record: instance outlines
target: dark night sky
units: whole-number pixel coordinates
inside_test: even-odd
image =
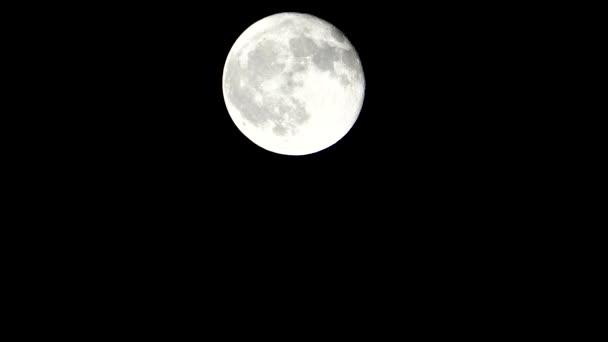
[[[272,333],[282,326],[296,334],[333,326],[373,340],[393,332],[410,337],[417,328],[425,335],[481,335],[486,328],[501,336],[538,321],[540,307],[557,308],[553,292],[556,276],[547,276],[549,283],[535,281],[572,263],[573,249],[554,236],[569,237],[549,221],[564,216],[546,197],[562,200],[562,181],[553,171],[532,168],[554,146],[540,134],[551,128],[535,125],[534,113],[546,111],[544,102],[531,105],[524,100],[540,94],[534,71],[546,60],[532,56],[532,47],[542,42],[549,27],[527,40],[516,36],[527,8],[512,10],[498,3],[422,2],[310,2],[283,1],[278,5],[250,0],[248,7],[224,0],[206,1],[35,3],[22,2],[24,17],[6,30],[20,45],[3,52],[21,57],[20,63],[6,63],[6,69],[20,76],[8,89],[19,91],[18,106],[3,114],[23,122],[23,126],[4,125],[5,150],[18,156],[15,160],[3,159],[3,169],[18,171],[4,178],[3,242],[8,293],[19,305],[10,314],[22,333],[96,334],[153,333],[166,329],[172,341],[183,330],[203,337],[218,326],[223,336],[242,331],[250,336],[263,329]],[[359,53],[366,79],[366,93],[361,115],[349,133],[334,146],[307,157],[282,156],[259,148],[238,131],[225,108],[221,86],[224,61],[234,41],[251,24],[268,15],[287,11],[309,13],[329,21],[345,33]],[[563,251],[564,260],[545,246]],[[535,147],[525,135],[539,137]]]
[[[120,301],[111,311],[118,311],[137,294],[147,306],[156,306],[158,295],[179,298],[174,302],[191,303],[201,298],[218,298],[224,310],[233,310],[229,301],[264,300],[286,290],[288,299],[314,292],[293,290],[296,284],[319,290],[324,298],[339,299],[358,316],[361,298],[370,298],[370,303],[393,303],[400,297],[408,300],[388,310],[367,310],[366,315],[409,307],[417,300],[428,311],[438,311],[428,301],[467,300],[451,309],[470,306],[469,293],[488,305],[480,291],[492,291],[492,284],[509,281],[499,273],[500,263],[513,261],[510,240],[531,241],[512,232],[526,222],[513,213],[536,208],[522,204],[519,179],[529,171],[512,162],[521,133],[512,127],[526,127],[526,112],[511,99],[522,91],[505,80],[517,77],[516,60],[523,57],[510,51],[505,33],[504,8],[432,2],[349,2],[341,7],[332,1],[306,5],[284,0],[281,5],[199,1],[183,3],[155,2],[65,5],[50,4],[35,9],[41,20],[24,42],[32,51],[25,60],[33,78],[23,78],[41,94],[22,103],[30,140],[22,139],[29,152],[22,154],[20,193],[30,205],[18,221],[41,232],[27,230],[26,245],[44,254],[33,263],[53,272],[34,284],[55,283],[61,269],[78,280],[64,289],[101,287],[82,298],[96,297],[115,287]],[[277,155],[259,148],[238,131],[225,108],[221,86],[223,66],[232,44],[247,27],[265,16],[286,11],[309,13],[329,21],[345,33],[359,53],[366,79],[366,94],[361,115],[351,131],[334,146],[312,155],[298,157]],[[326,302],[312,309],[322,313]],[[266,307],[262,301],[251,308]]]
[[[488,27],[499,18],[496,9],[468,8],[453,4],[383,4],[338,6],[334,3],[300,5],[288,1],[280,5],[192,4],[182,5],[153,2],[139,5],[91,5],[66,12],[67,20],[53,20],[53,30],[39,33],[49,59],[47,85],[55,91],[48,101],[59,115],[44,119],[46,124],[60,128],[50,139],[54,143],[40,148],[47,161],[83,196],[138,212],[177,212],[181,215],[166,214],[165,219],[223,217],[222,210],[234,211],[227,218],[251,217],[256,222],[280,226],[296,223],[322,225],[324,214],[348,226],[369,217],[372,224],[396,226],[416,222],[442,221],[485,206],[494,186],[505,186],[498,173],[505,168],[495,157],[503,147],[495,138],[504,133],[501,122],[507,108],[493,83],[508,67],[495,61],[497,56],[505,54],[492,43],[500,38]],[[366,94],[361,115],[352,130],[334,146],[315,154],[301,157],[284,156],[268,152],[251,143],[233,124],[224,105],[221,86],[223,63],[233,43],[248,26],[267,15],[285,11],[309,13],[333,23],[348,36],[360,55],[366,79]]]

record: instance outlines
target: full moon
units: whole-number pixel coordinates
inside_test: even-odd
[[[250,141],[269,151],[286,155],[303,155],[315,153],[331,146],[344,137],[355,123],[362,107],[365,89],[365,81],[360,59],[356,51],[344,34],[330,23],[309,14],[293,13],[278,13],[264,18],[254,23],[241,34],[231,48],[224,66],[222,83],[224,100],[229,114],[237,127]]]

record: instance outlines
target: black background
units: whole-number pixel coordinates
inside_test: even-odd
[[[496,136],[502,133],[500,125],[506,104],[496,97],[501,90],[494,84],[508,66],[493,59],[498,53],[492,42],[500,38],[486,31],[494,13],[489,9],[483,18],[460,5],[385,5],[361,6],[342,4],[179,5],[154,3],[142,4],[85,6],[81,10],[70,8],[52,24],[60,29],[42,33],[49,42],[43,52],[50,71],[46,80],[51,91],[49,123],[59,128],[56,140],[66,139],[58,153],[74,166],[83,160],[81,175],[91,174],[100,182],[116,183],[116,192],[123,193],[133,185],[139,191],[157,191],[190,200],[191,193],[211,192],[234,203],[243,197],[261,197],[255,202],[280,202],[281,197],[294,199],[310,195],[323,201],[335,196],[335,205],[343,201],[364,206],[378,201],[399,202],[391,193],[406,200],[410,196],[428,196],[428,192],[450,193],[442,187],[457,187],[482,175],[492,156]],[[367,82],[365,101],[358,121],[348,135],[331,148],[309,156],[291,157],[268,152],[254,145],[236,129],[226,111],[221,90],[221,74],[228,51],[240,33],[259,18],[282,11],[307,12],[330,21],[346,33],[361,57]]]
[[[518,55],[509,48],[508,8],[475,4],[418,3],[398,5],[383,3],[360,5],[346,3],[176,4],[152,2],[119,4],[53,5],[32,11],[45,18],[33,33],[34,52],[28,57],[43,95],[35,101],[44,113],[33,121],[44,139],[36,140],[34,177],[54,204],[65,202],[63,214],[85,224],[198,227],[214,234],[230,227],[246,233],[266,228],[271,235],[278,231],[322,232],[336,237],[357,233],[382,240],[388,235],[427,234],[427,229],[406,227],[440,226],[450,240],[455,232],[446,226],[500,224],[510,215],[503,213],[507,190],[517,185],[518,169],[509,162],[520,133],[512,133],[513,123],[520,124],[522,110],[514,105]],[[355,125],[343,139],[326,150],[307,156],[284,156],[261,149],[240,133],[228,115],[223,99],[221,83],[224,61],[233,43],[248,26],[267,15],[287,11],[309,13],[329,21],[344,32],[360,54],[366,80],[365,104]]]
[[[3,53],[20,57],[5,67],[20,77],[10,82],[5,98],[19,104],[4,117],[17,118],[22,125],[2,125],[5,149],[19,157],[3,164],[3,170],[18,170],[3,179],[18,191],[5,193],[3,241],[7,294],[19,303],[9,316],[28,323],[21,332],[115,334],[114,330],[130,330],[132,335],[189,332],[189,327],[213,326],[227,333],[287,329],[293,334],[321,326],[376,338],[383,333],[438,335],[477,335],[518,333],[517,328],[537,325],[546,308],[560,314],[563,303],[551,292],[563,279],[546,275],[577,263],[569,259],[573,251],[554,236],[571,237],[548,223],[548,217],[562,218],[547,197],[563,198],[562,186],[551,168],[536,168],[554,145],[541,134],[549,130],[543,88],[539,79],[557,80],[549,55],[535,54],[535,47],[543,45],[552,28],[539,23],[539,30],[527,29],[549,14],[544,7],[536,13],[525,5],[440,2],[324,2],[323,3],[149,2],[23,3],[22,17],[6,11],[4,16],[17,19],[5,32],[19,44]],[[332,23],[345,33],[360,55],[366,79],[366,95],[360,117],[350,132],[334,146],[310,156],[294,157],[278,155],[259,148],[237,130],[225,108],[221,87],[223,63],[233,43],[248,26],[265,16],[284,11],[308,12]],[[16,90],[22,96],[11,99],[10,90]],[[294,311],[305,319],[294,319]]]
[[[187,302],[220,296],[224,314],[240,302],[255,308],[265,305],[262,293],[301,301],[292,305],[328,305],[318,298],[332,297],[334,306],[356,310],[395,301],[419,304],[431,316],[435,307],[467,308],[476,295],[484,313],[483,293],[508,282],[497,270],[509,270],[513,255],[526,248],[525,243],[512,250],[508,242],[519,238],[513,228],[523,224],[518,214],[535,208],[522,200],[519,178],[530,170],[511,162],[519,146],[521,133],[530,122],[516,97],[527,96],[518,77],[518,61],[527,56],[509,48],[512,33],[519,24],[506,6],[432,2],[398,3],[381,2],[223,3],[136,2],[32,5],[28,12],[37,24],[20,28],[27,32],[24,82],[37,91],[23,102],[22,116],[31,132],[19,143],[30,151],[21,155],[24,180],[18,203],[28,203],[20,221],[25,228],[27,246],[41,246],[42,258],[34,257],[42,283],[56,278],[60,288],[115,305],[113,309],[170,306],[172,300]],[[221,86],[223,66],[232,44],[247,27],[267,15],[288,11],[308,13],[329,21],[345,33],[359,53],[367,82],[362,112],[351,131],[335,145],[312,155],[298,157],[278,155],[259,148],[238,131],[225,108]],[[298,284],[309,289],[294,296]],[[64,286],[64,281],[73,277],[79,280]]]
[[[29,27],[31,39],[23,42],[34,50],[23,58],[32,71],[25,80],[40,92],[24,104],[37,106],[35,116],[25,116],[38,138],[26,142],[34,147],[26,158],[36,166],[28,169],[32,184],[42,189],[41,204],[64,209],[49,212],[84,224],[193,227],[187,233],[222,233],[227,226],[245,233],[267,228],[269,233],[318,231],[336,238],[359,232],[358,240],[370,237],[382,240],[402,234],[427,234],[426,226],[441,227],[448,240],[454,238],[452,225],[479,226],[502,223],[509,218],[508,194],[517,190],[519,176],[527,171],[510,162],[527,124],[526,110],[514,98],[527,96],[518,79],[518,61],[526,56],[509,47],[517,26],[507,7],[475,4],[422,3],[357,5],[348,3],[170,4],[159,2],[32,6],[32,17],[41,18],[37,25]],[[326,150],[307,156],[284,156],[261,149],[240,133],[228,115],[223,99],[221,83],[224,61],[233,43],[248,26],[267,15],[287,11],[309,13],[329,21],[344,32],[360,54],[366,80],[366,94],[359,118],[347,136]]]

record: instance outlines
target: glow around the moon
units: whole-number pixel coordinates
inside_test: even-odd
[[[236,40],[227,58],[223,73],[223,95],[229,114],[240,131],[253,142],[266,150],[287,155],[302,155],[314,153],[329,147],[346,135],[356,121],[362,106],[365,88],[365,82],[362,67],[357,53],[343,33],[327,22],[311,15],[295,13],[280,13],[265,18],[253,24]]]

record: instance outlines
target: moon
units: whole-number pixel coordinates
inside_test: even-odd
[[[222,84],[224,100],[229,114],[235,125],[249,140],[266,150],[285,155],[305,155],[318,152],[331,146],[344,137],[354,125],[362,108],[365,90],[365,80],[359,55],[344,34],[333,25],[312,15],[299,13],[279,13],[264,18],[249,26],[238,38],[230,50],[224,66]]]

